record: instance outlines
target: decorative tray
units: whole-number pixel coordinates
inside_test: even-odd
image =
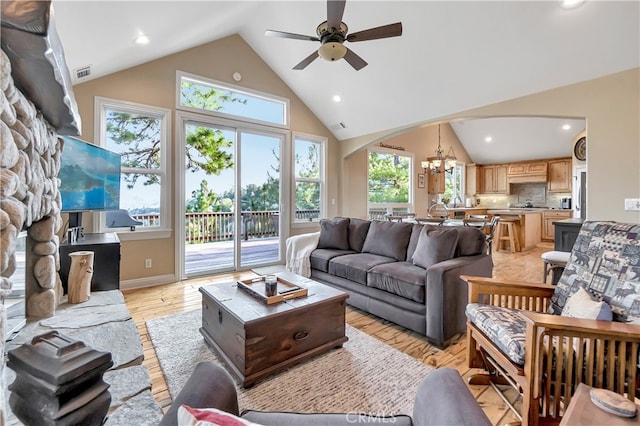
[[[607,412],[621,417],[632,418],[636,416],[637,410],[635,403],[629,400],[623,396],[608,390],[595,388],[590,389],[590,396],[594,405]]]
[[[270,296],[267,295],[266,288],[265,277],[263,276],[257,278],[237,281],[238,287],[252,296],[262,301],[268,305],[278,303],[287,300],[307,296],[308,290],[284,279],[280,277],[277,277],[277,287],[274,295]]]

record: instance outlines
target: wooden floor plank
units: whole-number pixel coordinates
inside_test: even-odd
[[[156,400],[165,410],[172,403],[163,374],[145,324],[147,320],[201,308],[201,296],[198,290],[201,286],[247,278],[254,275],[250,272],[220,274],[160,286],[135,289],[124,291],[125,300],[142,340],[144,359],[143,363],[149,370],[152,382],[152,392]],[[430,345],[425,337],[355,308],[347,307],[346,320],[348,324],[431,366],[438,367],[450,367],[456,369],[464,379],[482,370],[468,368],[466,362],[466,335],[460,335],[447,349],[441,350]],[[542,252],[554,249],[551,243],[542,243],[538,247],[528,251],[516,253],[502,251],[493,253],[494,269],[494,278],[536,282],[542,282],[542,263],[540,257]],[[469,385],[470,390],[487,415],[494,424],[503,424],[517,420],[491,387]],[[510,402],[516,398],[516,393],[511,390],[507,392]],[[519,407],[520,403],[518,398],[515,405]]]

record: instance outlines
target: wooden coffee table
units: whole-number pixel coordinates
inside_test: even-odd
[[[308,290],[308,295],[272,305],[268,305],[238,288],[236,281],[199,288],[202,295],[202,326],[199,330],[207,343],[214,348],[245,387],[251,386],[258,380],[317,354],[342,346],[348,339],[345,335],[345,307],[348,294],[328,286],[289,272],[284,272],[277,275]]]

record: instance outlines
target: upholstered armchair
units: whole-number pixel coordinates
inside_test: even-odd
[[[536,425],[541,422],[558,423],[579,383],[611,390],[632,400],[640,395],[639,371],[640,333],[640,225],[608,222],[585,222],[576,241],[571,257],[557,286],[536,283],[506,282],[486,278],[463,276],[469,285],[469,304],[466,308],[469,367],[484,368],[489,374],[472,377],[471,383],[510,384],[522,394],[521,422],[526,425]]]

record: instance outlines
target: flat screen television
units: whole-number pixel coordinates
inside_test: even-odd
[[[68,136],[63,136],[64,144],[61,155],[61,162],[59,175],[62,206],[62,212],[105,211],[119,209],[121,161],[120,155],[76,138]]]

